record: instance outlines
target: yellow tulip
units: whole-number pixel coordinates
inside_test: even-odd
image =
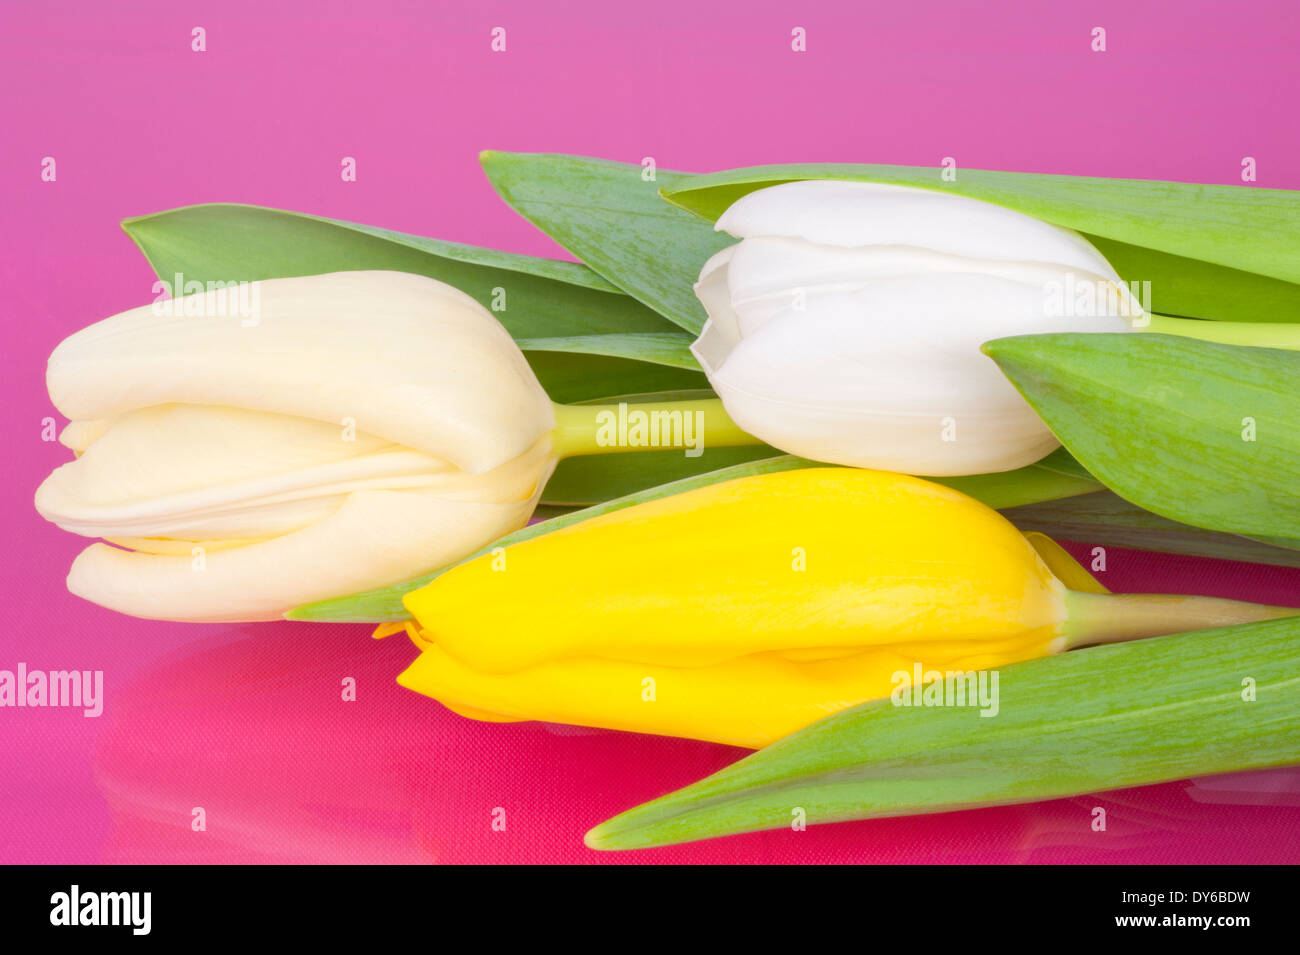
[[[630,507],[462,564],[403,599],[416,621],[408,630],[424,651],[398,681],[470,717],[495,720],[542,720],[703,739],[747,747],[763,746],[832,712],[890,694],[902,673],[986,670],[1084,645],[1293,612],[1206,598],[1109,595],[1052,542],[1028,539],[997,512],[950,488],[908,476],[860,469],[814,468],[743,478]]]

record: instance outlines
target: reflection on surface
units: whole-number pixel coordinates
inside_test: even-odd
[[[286,624],[252,626],[236,638],[191,645],[118,692],[97,757],[96,772],[115,819],[102,861],[122,863],[704,862],[861,863],[1014,863],[1284,862],[1300,852],[1300,770],[1290,769],[1198,780],[1028,805],[763,833],[640,853],[604,854],[584,849],[582,833],[612,814],[700,778],[744,754],[724,746],[603,731],[571,731],[534,723],[492,724],[466,720],[393,682],[416,651],[406,640],[371,641],[366,627]],[[1105,809],[1106,831],[1092,830],[1096,807]],[[355,702],[343,701],[345,678],[355,678]],[[191,828],[198,807],[204,812],[206,831]]]

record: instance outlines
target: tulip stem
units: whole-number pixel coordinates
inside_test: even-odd
[[[1200,630],[1300,615],[1300,608],[1272,606],[1205,596],[1162,594],[1102,594],[1068,591],[1066,599],[1067,615],[1065,634],[1068,649],[1134,640],[1176,633]]]
[[[1300,323],[1280,322],[1242,322],[1179,318],[1155,314],[1150,314],[1150,324],[1140,327],[1141,331],[1182,336],[1224,344],[1285,349],[1300,349]]]
[[[624,402],[584,405],[554,404],[556,425],[553,435],[553,448],[560,458],[583,455],[652,450],[683,449],[689,457],[698,457],[707,446],[762,445],[762,441],[744,431],[729,417],[719,399],[709,399],[637,403]]]

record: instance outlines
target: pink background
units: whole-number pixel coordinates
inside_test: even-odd
[[[612,813],[717,769],[738,754],[722,747],[609,733],[466,722],[391,682],[414,650],[398,638],[374,645],[363,627],[177,625],[130,620],[80,602],[63,591],[65,568],[84,542],[43,523],[30,506],[34,487],[67,453],[40,440],[41,418],[53,414],[43,387],[44,357],[73,329],[151,298],[152,273],[116,224],[121,217],[221,199],[283,207],[521,252],[563,254],[497,199],[476,165],[479,149],[575,152],[696,171],[768,162],[823,160],[935,164],[950,155],[963,167],[1238,183],[1242,156],[1257,158],[1260,186],[1300,188],[1300,72],[1295,69],[1300,9],[1292,0],[1252,3],[736,3],[486,2],[44,2],[0,10],[0,172],[4,358],[4,592],[0,668],[103,668],[108,692],[104,717],[86,720],[78,710],[0,709],[0,860],[11,862],[247,860],[338,861],[1293,861],[1300,859],[1300,777],[1290,771],[938,817],[839,825],[611,858],[584,850],[580,832]],[[1300,572],[1113,551],[1105,582],[1116,590],[1196,591],[1280,603],[1300,603]],[[359,679],[357,703],[338,701],[342,676]],[[1110,811],[1107,833],[1089,831],[1093,805]],[[340,157],[357,157],[358,182],[340,181]],[[489,31],[505,26],[509,52],[491,53]],[[1109,52],[1090,52],[1092,27],[1107,28]],[[207,28],[207,53],[190,52],[191,27]],[[791,27],[807,28],[808,52],[790,51]],[[207,809],[208,832],[190,831],[191,807]],[[57,182],[40,181],[42,157],[56,157]],[[490,831],[490,813],[507,809],[507,832]]]

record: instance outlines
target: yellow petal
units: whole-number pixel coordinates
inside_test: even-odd
[[[939,672],[987,670],[1063,649],[1052,633],[1038,632],[984,645],[932,644],[867,650],[834,660],[797,663],[775,654],[758,654],[704,667],[676,668],[582,657],[502,674],[475,671],[435,645],[426,650],[398,678],[399,684],[440,701],[452,710],[477,719],[511,720],[532,719],[705,740],[750,748],[763,747],[826,715],[871,699],[888,697],[898,684],[895,673],[913,674],[915,664]]]
[[[1068,590],[1104,594],[1110,591],[1081,565],[1063,548],[1049,537],[1039,532],[1027,531],[1024,535],[1056,578],[1062,582]]]
[[[811,650],[820,657],[834,650],[936,641],[976,645],[1062,624],[1065,590],[1021,534],[1002,515],[955,491],[917,478],[864,470],[829,468],[792,471],[727,482],[624,509],[508,548],[503,572],[485,557],[454,568],[403,600],[438,647],[476,671],[504,673],[571,658],[592,657],[675,667],[704,666],[755,653]]]

